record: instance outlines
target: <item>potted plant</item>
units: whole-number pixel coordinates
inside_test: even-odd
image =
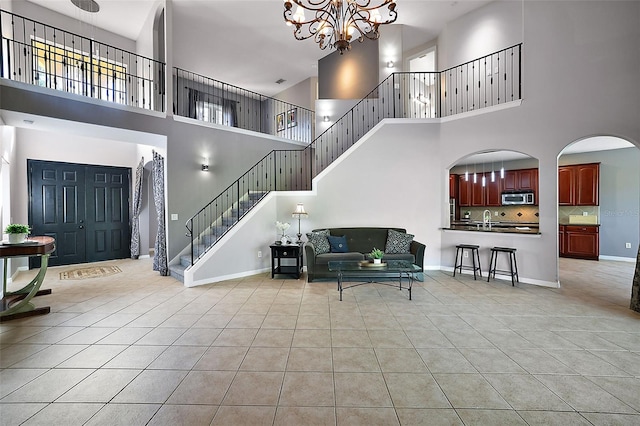
[[[28,235],[30,231],[29,225],[19,224],[10,224],[5,228],[5,232],[9,237],[9,243],[16,244],[23,243]]]
[[[378,264],[381,263],[381,260],[384,254],[385,253],[381,250],[374,247],[372,251],[369,254],[372,259],[374,264]]]
[[[465,219],[469,219],[470,217],[470,210],[469,212],[468,210],[464,212],[464,217]]]

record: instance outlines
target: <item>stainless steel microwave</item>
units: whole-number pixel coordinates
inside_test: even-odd
[[[506,193],[502,193],[502,205],[531,205],[535,204],[535,198],[533,192],[516,192],[508,193],[504,192]]]

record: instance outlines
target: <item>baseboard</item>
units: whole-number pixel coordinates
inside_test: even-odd
[[[560,288],[559,282],[547,281],[528,278],[524,278],[520,277],[519,282],[521,284],[528,284],[552,288]],[[501,280],[511,282],[511,278],[509,275],[505,275],[497,273],[494,279]],[[445,266],[438,268],[442,271],[453,273],[453,267]],[[461,274],[469,275],[473,275],[473,271],[463,270]],[[486,270],[484,273],[484,277],[478,279],[484,279],[486,282]],[[460,274],[460,271],[455,274]]]
[[[609,256],[601,255],[600,257],[599,255],[599,260],[605,260],[614,261],[627,262],[634,263],[636,262],[636,258],[632,258],[613,256]]]
[[[201,280],[196,281],[185,287],[193,287],[203,285],[211,284],[223,281],[230,280],[247,277],[271,271],[271,267],[267,268],[264,268],[252,271],[248,271],[234,274],[230,274]]]

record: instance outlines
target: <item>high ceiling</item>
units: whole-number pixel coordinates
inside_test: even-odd
[[[171,0],[167,8],[173,15],[173,43],[180,47],[171,49],[175,66],[266,95],[273,95],[311,76],[317,76],[317,60],[333,51],[321,50],[312,40],[298,41],[293,38],[293,29],[283,23],[283,0]],[[441,32],[446,23],[490,2],[490,0],[397,0],[398,17],[396,24],[403,24],[403,50],[409,50],[432,40]],[[70,0],[28,0],[44,7],[134,40],[138,39],[143,24],[155,10],[156,0],[97,0],[101,10],[96,14],[83,13],[73,5]],[[279,79],[285,79],[284,83],[279,85],[274,82]],[[384,26],[380,29],[384,35]]]

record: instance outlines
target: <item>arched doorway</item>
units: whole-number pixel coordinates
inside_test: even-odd
[[[624,306],[628,306],[640,239],[640,150],[630,141],[618,137],[606,136],[592,136],[573,142],[563,149],[558,158],[558,217],[559,277],[561,286],[586,298],[593,298],[594,302]]]

